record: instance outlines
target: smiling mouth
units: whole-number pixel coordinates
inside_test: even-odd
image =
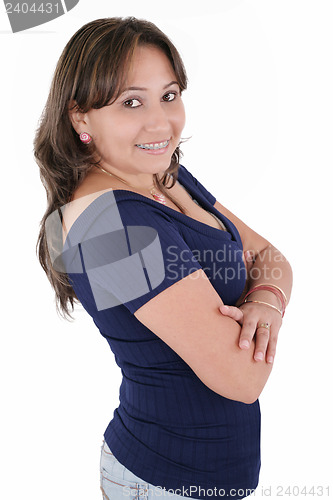
[[[142,149],[155,150],[162,149],[168,146],[169,142],[169,140],[167,140],[162,142],[156,143],[137,144],[136,145],[136,146]]]

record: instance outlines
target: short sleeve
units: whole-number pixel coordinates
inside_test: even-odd
[[[65,258],[67,271],[86,272],[97,310],[103,310],[123,304],[132,314],[151,299],[181,279],[202,268],[171,218],[161,210],[149,203],[135,199],[121,199],[117,201],[113,193],[109,191],[93,202],[93,209],[84,214],[74,229],[72,228],[66,241],[67,245],[64,254],[70,258]],[[81,269],[77,261],[80,257]],[[74,247],[79,248],[76,253]]]
[[[211,193],[199,182],[197,178],[192,175],[183,165],[180,165],[180,171],[179,175],[181,176],[179,180],[181,181],[182,176],[184,176],[185,180],[195,186],[195,187],[207,200],[210,204],[214,205],[216,201],[216,197]]]

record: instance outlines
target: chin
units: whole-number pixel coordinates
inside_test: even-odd
[[[163,175],[165,171],[169,168],[171,162],[171,158],[170,160],[166,161],[165,160],[156,166],[151,169],[151,173],[154,174],[156,174]]]

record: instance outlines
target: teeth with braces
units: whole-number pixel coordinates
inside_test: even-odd
[[[141,144],[137,144],[137,148],[138,147],[142,149],[151,149],[155,150],[157,149],[161,149],[167,146],[169,142],[169,140],[167,140],[167,141],[155,144],[145,144],[147,145]]]

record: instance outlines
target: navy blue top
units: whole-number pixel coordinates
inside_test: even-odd
[[[260,403],[246,404],[225,398],[205,386],[183,359],[134,316],[134,312],[153,297],[184,277],[202,268],[224,303],[234,306],[243,291],[246,273],[242,258],[242,243],[236,226],[213,206],[216,199],[183,165],[179,166],[178,181],[201,207],[217,216],[228,230],[217,229],[142,195],[127,190],[114,190],[102,194],[85,209],[71,227],[65,243],[63,257],[69,278],[77,296],[110,346],[123,376],[119,394],[120,403],[104,433],[105,440],[119,462],[148,483],[197,499],[207,499],[207,490],[213,490],[212,498],[220,498],[219,489],[236,499],[246,497],[257,486],[260,467]]]

